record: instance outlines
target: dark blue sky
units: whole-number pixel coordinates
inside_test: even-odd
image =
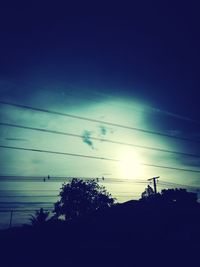
[[[199,31],[199,22],[198,6],[191,1],[135,1],[130,5],[119,5],[115,2],[104,5],[97,2],[94,6],[78,3],[74,5],[44,2],[37,5],[34,1],[21,3],[13,3],[6,7],[1,7],[0,25],[1,29],[1,50],[0,54],[2,79],[22,83],[31,82],[39,85],[56,84],[68,82],[81,87],[93,87],[111,93],[117,89],[119,94],[125,94],[144,99],[161,108],[198,118],[198,104],[200,80],[199,75],[200,48]]]

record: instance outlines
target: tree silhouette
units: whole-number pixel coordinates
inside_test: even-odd
[[[170,203],[175,202],[179,204],[193,204],[197,203],[197,194],[195,193],[189,192],[185,189],[179,189],[175,188],[177,189],[165,189],[161,191],[161,196],[163,201]]]
[[[55,207],[54,211],[57,217],[64,216],[66,220],[75,218],[83,215],[88,214],[96,210],[106,208],[112,206],[116,200],[106,191],[105,187],[101,186],[94,180],[88,180],[84,181],[80,179],[73,178],[71,182],[63,184],[60,193],[60,200],[55,203]]]
[[[142,194],[140,200],[144,201],[148,201],[148,202],[152,201],[156,201],[162,203],[170,204],[171,203],[175,203],[178,205],[193,205],[197,203],[197,194],[192,192],[188,192],[186,189],[178,188],[173,189],[163,189],[161,192],[156,194],[152,193],[148,194],[147,188]]]
[[[145,191],[141,194],[141,198],[147,198],[152,195],[154,195],[154,191],[152,187],[148,185],[146,189],[145,187]]]
[[[29,215],[31,216],[30,220],[32,225],[35,226],[44,225],[47,221],[48,215],[49,217],[49,213],[47,210],[46,212],[42,209],[44,208],[40,208],[40,210],[37,210],[35,213],[35,215]]]

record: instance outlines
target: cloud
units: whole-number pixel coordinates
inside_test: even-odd
[[[111,128],[106,127],[106,126],[101,125],[99,126],[100,132],[100,136],[104,136],[110,133],[113,134],[114,132],[115,131]]]
[[[185,166],[189,166],[198,168],[200,164],[200,160],[199,158],[185,157],[181,157],[181,159],[180,159],[182,164]]]
[[[159,108],[154,108],[146,106],[147,110],[148,112],[148,110],[156,113],[160,113],[174,118],[190,122],[194,123],[199,124],[199,121],[186,116],[181,115],[174,113],[164,110],[158,109]]]
[[[101,135],[106,135],[108,130],[107,129],[105,126],[100,126],[99,129],[100,127],[100,131]]]
[[[5,138],[5,140],[14,141],[28,141],[28,139],[18,138]]]
[[[43,160],[34,158],[33,160],[32,158],[32,163],[37,164],[39,164],[43,163]]]
[[[85,130],[82,135],[82,138],[83,142],[90,146],[93,150],[94,149],[93,142],[91,140],[91,133],[92,132]]]
[[[82,135],[82,141],[85,143],[93,149],[95,149],[94,146],[94,144],[92,140],[91,141],[92,137],[92,132],[87,130],[85,130]],[[106,127],[101,125],[99,126],[100,132],[99,136],[104,136],[109,132],[107,131],[111,131]]]
[[[181,138],[182,132],[183,131],[177,130],[169,130],[167,131],[170,135],[175,136],[180,136]]]

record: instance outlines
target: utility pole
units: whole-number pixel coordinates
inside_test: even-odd
[[[155,194],[157,194],[157,186],[156,188],[157,184],[157,181],[159,177],[160,179],[160,176],[156,176],[158,177],[155,177],[148,179],[148,181],[153,181],[154,193]]]
[[[10,219],[9,227],[10,229],[12,225],[13,211],[13,210],[11,210]]]

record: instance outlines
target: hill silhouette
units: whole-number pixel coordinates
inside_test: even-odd
[[[187,205],[174,202],[146,201],[130,201],[102,210],[100,210],[70,221],[50,221],[44,225],[32,227],[33,226],[26,226],[19,228],[15,228],[0,232],[1,261],[5,264],[1,266],[13,266],[17,267],[30,266],[179,266],[188,262],[192,266],[197,264],[198,256],[200,245],[200,207],[199,203]]]

